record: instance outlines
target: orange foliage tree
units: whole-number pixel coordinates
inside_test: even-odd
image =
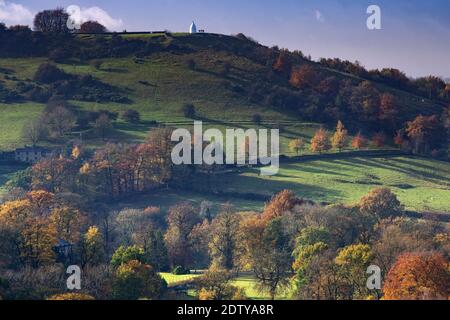
[[[395,98],[392,94],[386,93],[381,95],[380,102],[380,120],[384,120],[388,121],[391,125],[394,125],[398,114],[399,112],[397,106],[397,104]]]
[[[439,119],[436,115],[427,117],[422,115],[415,118],[415,120],[408,122],[407,125],[406,132],[408,136],[414,144],[415,151],[421,153],[425,153],[434,148],[438,146],[443,137],[442,132],[442,127]]]
[[[322,152],[330,150],[331,146],[329,141],[329,137],[328,133],[325,129],[321,128],[315,133],[315,134],[311,141],[311,149],[313,152],[317,152],[321,154]]]
[[[313,67],[309,65],[304,65],[300,67],[296,67],[292,69],[290,79],[290,83],[293,87],[301,89],[307,87],[311,87],[315,85],[317,77],[316,78],[316,73]]]
[[[271,201],[266,205],[262,216],[262,220],[269,221],[275,218],[281,217],[284,213],[293,209],[295,205],[303,203],[298,199],[292,191],[288,190],[284,190],[272,197]]]
[[[360,133],[359,133],[353,138],[352,143],[352,147],[355,149],[359,149],[359,150],[364,148],[367,147],[367,139]]]
[[[443,255],[436,253],[407,253],[399,257],[397,261],[388,273],[383,289],[384,299],[389,300],[426,300],[430,299],[435,300],[439,299],[446,300],[450,298],[450,277],[449,264]]]

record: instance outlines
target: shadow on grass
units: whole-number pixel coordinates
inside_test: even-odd
[[[343,195],[339,190],[329,189],[322,186],[304,184],[300,183],[301,179],[298,178],[299,182],[289,181],[283,181],[277,180],[277,177],[263,179],[258,177],[238,175],[234,174],[234,175],[221,176],[216,179],[217,187],[223,192],[233,192],[233,195],[241,193],[244,195],[252,194],[265,195],[269,197],[286,189],[291,190],[299,197],[315,201],[324,201],[330,198],[341,199]]]
[[[370,159],[360,159],[361,162],[365,162],[367,166],[371,166],[395,171],[411,176],[411,177],[423,180],[440,185],[448,187],[450,183],[446,182],[448,179],[447,177],[443,176],[433,173],[411,168],[407,169],[401,166],[393,164],[392,162],[388,163],[383,161],[383,159]]]
[[[323,174],[332,175],[345,176],[349,177],[350,175],[340,172],[336,170],[326,170],[321,167],[326,167],[329,169],[334,169],[329,167],[332,167],[330,166],[322,165],[322,163],[319,165],[315,166],[311,164],[305,163],[303,163],[299,165],[291,164],[284,164],[282,168],[286,170],[294,170],[302,172],[302,171],[305,172],[317,174]]]

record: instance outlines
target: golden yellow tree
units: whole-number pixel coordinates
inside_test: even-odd
[[[64,206],[53,209],[51,213],[51,220],[57,233],[58,238],[64,240],[68,242],[73,243],[78,242],[79,238],[80,231],[84,224],[86,219],[78,210],[67,206]]]
[[[346,145],[348,132],[341,121],[339,121],[337,125],[336,130],[331,140],[332,147],[339,150],[340,153],[342,150],[345,146]]]
[[[54,227],[50,222],[48,216],[40,214],[43,207],[37,206],[28,199],[23,199],[14,201],[7,202],[0,206],[0,224],[5,231],[13,237],[10,241],[14,244],[14,251],[21,263],[36,267],[54,261],[54,256],[53,247],[57,244],[56,231]]]
[[[105,254],[104,245],[104,241],[103,236],[97,226],[91,226],[88,230],[84,236],[82,243],[82,251],[81,258],[83,267],[87,265],[96,265],[100,263],[103,259]]]
[[[301,138],[296,138],[298,139],[291,140],[289,144],[289,149],[293,152],[295,152],[298,156],[300,153],[300,152],[303,148],[305,144],[303,139]]]

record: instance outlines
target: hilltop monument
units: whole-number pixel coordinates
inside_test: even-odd
[[[197,33],[197,27],[194,21],[193,21],[191,25],[190,24],[190,28],[189,33],[192,34]]]

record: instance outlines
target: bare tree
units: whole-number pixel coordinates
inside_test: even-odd
[[[46,132],[46,128],[44,122],[44,121],[40,116],[39,118],[31,120],[25,124],[22,130],[22,134],[23,138],[32,143],[33,147],[34,146],[45,137]]]

